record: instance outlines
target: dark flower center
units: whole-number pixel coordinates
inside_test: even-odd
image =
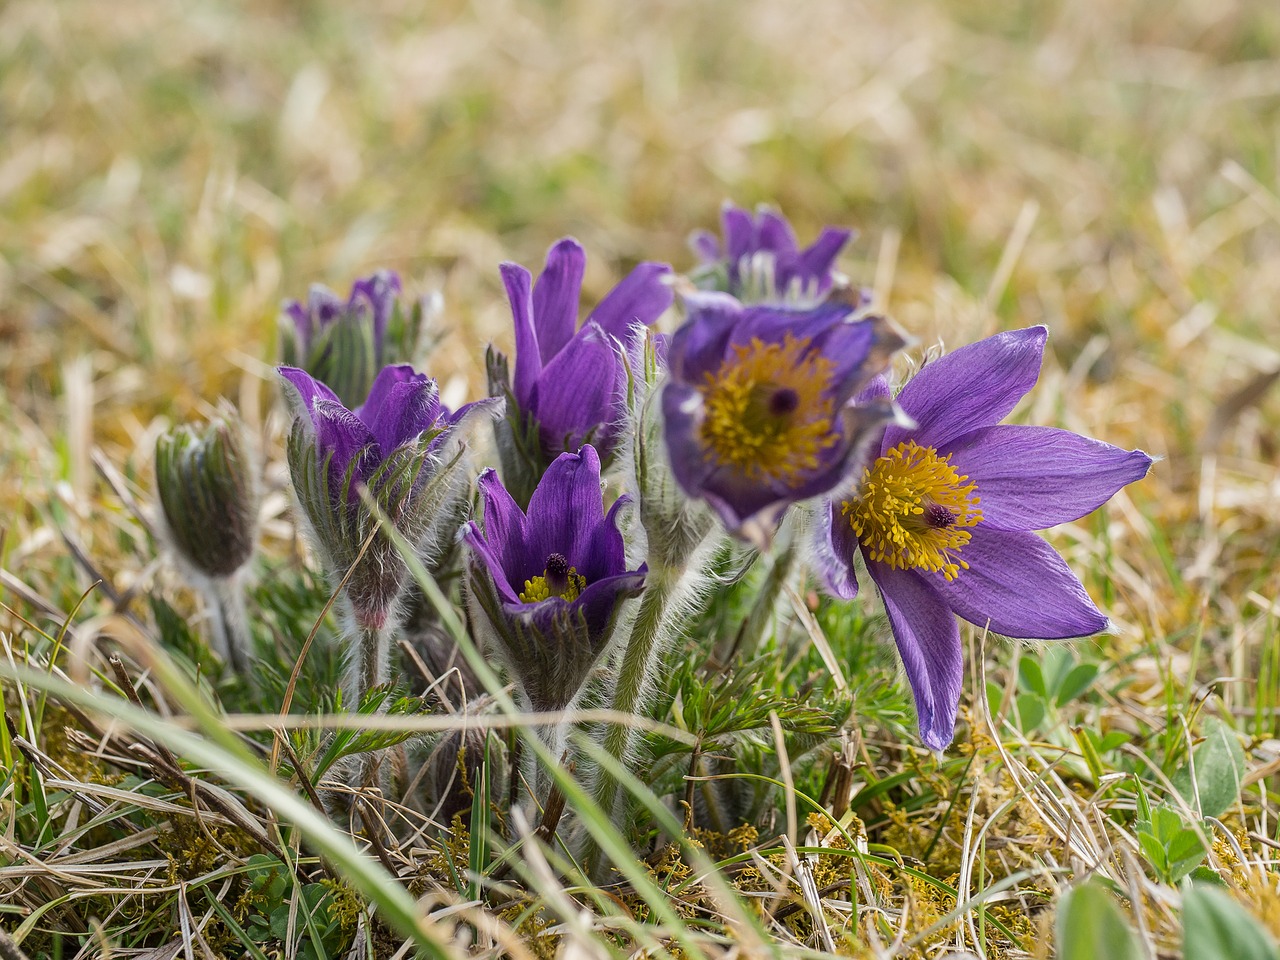
[[[799,405],[799,395],[796,390],[785,387],[781,387],[774,390],[769,398],[769,412],[775,417],[783,417],[795,412]]]
[[[941,504],[934,502],[929,502],[924,509],[924,517],[928,526],[937,529],[946,529],[955,524],[957,519],[956,514]]]
[[[545,562],[545,578],[550,591],[558,595],[563,593],[568,583],[569,565],[566,559],[562,554],[557,552],[549,554]]]

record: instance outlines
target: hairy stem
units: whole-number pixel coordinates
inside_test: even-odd
[[[664,568],[658,571],[651,570],[619,669],[610,708],[623,714],[634,715],[639,713],[651,685],[650,676],[666,640],[673,634],[670,614],[684,572]],[[595,799],[601,810],[611,815],[616,827],[624,827],[629,809],[626,796],[620,794],[618,781],[601,768],[595,786]],[[604,732],[603,747],[610,756],[628,762],[639,738],[635,728],[622,724],[610,724]]]
[[[203,584],[206,604],[210,614],[213,648],[233,670],[242,675],[248,673],[251,638],[243,582],[237,573],[229,577],[209,578]]]

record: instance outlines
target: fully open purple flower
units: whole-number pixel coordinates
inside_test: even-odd
[[[1108,622],[1060,556],[1035,531],[1080,518],[1100,506],[1125,485],[1144,476],[1153,460],[1140,450],[1128,451],[1060,429],[998,424],[1037,381],[1047,332],[1042,326],[987,337],[925,366],[902,390],[896,400],[917,427],[889,426],[882,434],[875,459],[853,490],[824,509],[818,555],[829,587],[838,597],[853,598],[858,590],[853,555],[860,551],[882,597],[916,702],[922,739],[932,749],[943,749],[952,739],[963,674],[962,649],[956,615],[1001,635],[1035,640],[1083,637],[1104,630]],[[880,379],[869,392],[888,398],[888,385]]]
[[[894,416],[889,398],[856,404],[852,398],[883,369],[904,341],[882,317],[854,318],[855,306],[835,299],[813,309],[744,305],[724,294],[699,294],[688,298],[689,319],[673,336],[668,352],[669,378],[662,397],[666,442],[675,479],[689,496],[704,499],[716,510],[729,530],[762,546],[767,544],[788,504],[821,495],[841,483],[876,428]]]
[[[412,545],[419,546],[444,511],[444,503],[462,485],[451,481],[470,422],[498,414],[502,401],[490,399],[467,405],[452,414],[440,403],[436,382],[404,364],[384,367],[373,383],[367,401],[353,411],[344,406],[332,390],[301,369],[281,366],[279,372],[290,388],[296,415],[289,445],[290,468],[299,501],[333,578],[344,577],[376,523],[360,498],[360,487],[367,488],[381,509]],[[361,625],[380,626],[385,622],[403,586],[406,572],[391,543],[379,534],[348,581],[347,592]]]
[[[674,295],[666,279],[672,272],[666,264],[641,262],[594,309],[579,329],[578,318],[580,292],[585,265],[585,252],[576,240],[566,237],[549,249],[545,267],[535,284],[529,271],[515,263],[503,263],[500,268],[514,317],[516,349],[515,368],[511,392],[518,410],[509,411],[517,422],[517,435],[524,435],[531,426],[540,450],[525,453],[536,462],[533,481],[556,455],[592,442],[608,460],[623,416],[626,369],[620,352],[634,324],[650,325],[671,305]]]
[[[789,222],[780,214],[762,205],[755,214],[726,203],[722,210],[723,242],[709,231],[699,230],[690,237],[690,245],[703,262],[702,277],[717,287],[745,301],[819,301],[839,278],[834,266],[841,251],[854,235],[850,229],[826,227],[813,244],[801,250]]]
[[[484,502],[483,527],[472,521],[463,536],[471,552],[468,593],[478,617],[534,710],[562,709],[575,700],[591,668],[608,643],[618,615],[620,601],[641,591],[647,568],[627,569],[623,537],[617,526],[618,513],[630,500],[622,496],[605,514],[601,496],[599,456],[589,444],[576,454],[564,453],[551,464],[531,498],[527,513],[520,508],[491,469],[478,479]]]
[[[327,287],[319,284],[312,285],[306,304],[293,300],[284,301],[282,317],[282,358],[285,365],[303,368],[328,386],[347,405],[354,408],[365,400],[377,371],[388,362],[408,359],[388,341],[388,328],[396,310],[401,283],[397,273],[383,270],[354,282],[349,297],[345,301]]]

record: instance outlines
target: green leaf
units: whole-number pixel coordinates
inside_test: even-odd
[[[1280,960],[1280,954],[1275,943],[1257,920],[1227,893],[1214,887],[1193,885],[1185,893],[1183,899],[1184,956],[1191,958],[1229,958],[1233,960]]]
[[[1098,674],[1100,668],[1095,664],[1083,663],[1074,667],[1067,674],[1058,688],[1056,696],[1056,702],[1060,707],[1080,697],[1092,685]]]
[[[1025,694],[1017,697],[1017,707],[1021,728],[1025,733],[1038,728],[1045,716],[1045,708],[1043,699],[1033,694]]]
[[[1045,681],[1040,665],[1033,657],[1023,656],[1019,661],[1019,683],[1021,687],[1031,693],[1037,694],[1041,699],[1046,699],[1048,695],[1046,690]]]
[[[1238,801],[1242,787],[1245,771],[1245,755],[1237,737],[1227,724],[1216,718],[1207,718],[1204,723],[1204,740],[1195,748],[1191,760],[1173,775],[1172,783],[1188,804],[1205,816],[1219,817]]]
[[[1115,900],[1096,877],[1070,890],[1062,899],[1058,913],[1056,934],[1059,960],[1143,960],[1143,955],[1136,936],[1129,927]]]

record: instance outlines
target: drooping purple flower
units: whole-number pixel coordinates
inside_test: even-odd
[[[282,358],[284,365],[302,368],[330,387],[343,403],[353,408],[364,402],[377,372],[389,362],[412,359],[403,355],[396,337],[388,337],[389,326],[396,313],[401,286],[399,276],[392,271],[382,270],[354,282],[349,297],[344,301],[330,289],[320,284],[312,285],[306,304],[286,299],[282,309]]]
[[[1079,519],[1146,474],[1153,460],[1141,450],[1126,450],[1060,429],[999,424],[1038,379],[1047,332],[1043,326],[997,334],[926,365],[900,392],[896,401],[917,426],[891,425],[884,430],[873,461],[853,488],[824,507],[818,546],[819,562],[832,593],[848,600],[858,592],[853,555],[860,551],[882,597],[916,702],[921,738],[931,749],[944,750],[953,736],[963,675],[963,655],[956,616],[998,634],[1025,639],[1061,639],[1087,636],[1104,630],[1108,622],[1060,556],[1035,531]],[[888,398],[888,385],[880,378],[867,393]]]
[[[722,210],[723,241],[709,231],[698,230],[690,238],[690,245],[702,262],[701,279],[715,289],[720,289],[746,302],[817,303],[841,277],[834,268],[840,253],[853,236],[854,230],[826,226],[815,242],[801,251],[787,218],[763,205],[755,214],[726,202]]]
[[[602,504],[599,455],[587,444],[578,454],[562,453],[550,466],[531,497],[527,512],[520,508],[491,468],[482,474],[478,482],[484,503],[483,525],[471,521],[463,537],[470,550],[468,593],[479,622],[486,626],[491,641],[517,680],[530,705],[537,710],[560,710],[574,701],[612,634],[622,600],[641,591],[647,567],[629,570],[617,518],[630,499],[621,496],[606,513]]]
[[[290,469],[298,498],[332,577],[344,578],[376,523],[359,496],[363,486],[406,539],[417,548],[427,538],[435,518],[445,515],[444,502],[457,494],[462,482],[453,480],[461,447],[474,420],[495,417],[501,410],[501,400],[489,399],[466,405],[453,414],[440,403],[436,382],[403,364],[381,369],[364,404],[350,411],[330,388],[300,368],[279,367],[293,400],[295,418],[289,444]],[[389,540],[378,534],[348,582],[347,590],[357,621],[375,627],[385,622],[401,591],[407,572]]]
[[[811,309],[759,305],[746,307],[725,294],[699,294],[688,297],[689,319],[673,336],[668,352],[669,379],[662,396],[666,441],[674,477],[689,496],[707,500],[730,531],[761,546],[767,545],[785,509],[792,503],[824,494],[842,482],[876,429],[895,415],[889,398],[855,404],[853,397],[887,366],[893,354],[905,340],[881,316],[855,318],[855,306],[838,298]]]
[[[510,261],[500,267],[514,319],[516,351],[514,377],[509,388],[516,409],[510,410],[516,437],[525,440],[523,454],[532,465],[523,484],[530,489],[548,463],[562,452],[576,450],[586,442],[594,444],[606,460],[611,456],[624,410],[626,370],[620,350],[634,324],[650,325],[672,304],[673,292],[666,279],[672,273],[669,265],[647,262],[639,264],[595,308],[579,328],[578,323],[580,290],[585,266],[585,252],[576,240],[566,237],[549,249],[545,266],[536,283],[527,269]],[[504,477],[512,484],[507,458],[504,450]],[[506,383],[492,384],[491,392],[508,390]],[[527,500],[527,491],[518,491],[521,502]]]

